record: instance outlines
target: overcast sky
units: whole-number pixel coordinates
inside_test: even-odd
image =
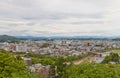
[[[7,34],[7,35],[20,36],[77,36],[103,36],[120,36],[120,0],[0,0],[0,35]]]

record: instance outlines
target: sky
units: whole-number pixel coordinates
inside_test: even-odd
[[[0,35],[4,35],[21,36],[120,36],[120,0],[0,0]]]

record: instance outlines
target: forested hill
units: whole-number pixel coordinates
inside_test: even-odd
[[[4,35],[0,35],[0,42],[16,42],[20,40],[20,39],[12,36]]]

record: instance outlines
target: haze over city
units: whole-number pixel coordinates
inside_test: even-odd
[[[7,35],[18,36],[119,36],[120,34],[120,21],[119,23],[120,17],[120,8],[119,10],[120,4],[120,0],[50,0],[52,1],[48,0],[0,0],[0,35],[7,34]]]

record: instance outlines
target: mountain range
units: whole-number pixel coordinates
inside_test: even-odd
[[[27,40],[25,39],[30,40],[48,40],[61,39],[69,39],[82,40],[95,40],[99,39],[104,40],[102,39],[107,39],[120,40],[120,37],[119,36],[115,37],[114,36],[110,37],[102,36],[42,36],[38,37],[32,36],[14,36],[4,35],[0,35],[0,42],[18,42],[20,40]]]
[[[38,36],[40,37],[32,36],[16,36],[16,38],[29,39],[35,40],[44,39],[83,39],[81,40],[85,39],[89,39],[87,40],[92,39],[120,39],[120,37],[118,36]]]

